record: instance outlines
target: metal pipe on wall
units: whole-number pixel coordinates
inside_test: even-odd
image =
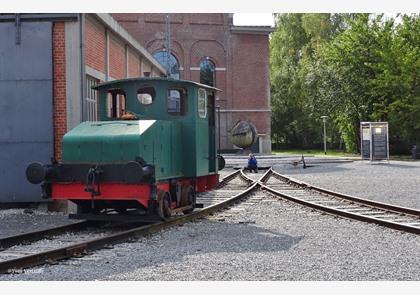
[[[85,119],[84,109],[85,89],[86,81],[85,64],[84,43],[84,16],[82,13],[78,14],[79,29],[80,55],[80,72],[81,84],[80,82],[81,87],[80,92],[81,96],[80,101],[80,106],[81,118],[80,116],[82,123]]]

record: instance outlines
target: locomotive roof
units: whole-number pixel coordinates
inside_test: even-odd
[[[192,81],[186,80],[179,80],[171,78],[159,77],[138,77],[134,78],[129,78],[110,81],[101,83],[96,86],[92,87],[92,89],[99,89],[103,87],[112,85],[117,84],[123,82],[139,82],[158,81],[167,81],[175,83],[182,83],[193,84],[200,87],[217,91],[223,91],[219,89],[211,86],[210,86]]]

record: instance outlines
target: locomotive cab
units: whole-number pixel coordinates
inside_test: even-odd
[[[218,89],[193,82],[163,78],[134,78],[103,83],[93,88],[99,91],[99,121],[91,122],[83,122],[67,133],[62,140],[62,162],[45,165],[34,163],[27,167],[27,179],[33,183],[41,183],[43,196],[55,200],[70,200],[78,205],[78,214],[72,216],[77,218],[114,217],[116,212],[139,213],[166,218],[177,212],[189,213],[195,208],[195,194],[213,189],[218,185],[218,171],[224,161],[216,154],[215,99]]]

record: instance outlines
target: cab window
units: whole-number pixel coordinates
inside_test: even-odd
[[[122,89],[118,88],[114,88],[108,90],[106,103],[107,115],[110,118],[119,118],[124,114],[126,106],[126,95],[124,91]]]
[[[153,103],[155,96],[155,90],[154,88],[149,86],[145,86],[138,89],[137,94],[137,98],[140,103],[144,105],[149,105]]]
[[[167,101],[167,112],[172,115],[177,116],[181,116],[186,115],[187,111],[187,91],[183,88],[171,88],[168,90]]]
[[[205,89],[201,88],[198,91],[198,114],[200,118],[206,118],[207,114],[207,93]]]

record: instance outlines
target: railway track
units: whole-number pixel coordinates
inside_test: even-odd
[[[80,221],[75,223],[39,230],[35,231],[21,234],[2,238],[0,238],[0,251],[21,244],[25,244],[29,243],[34,242],[70,231],[80,230],[87,227],[90,223],[87,221]]]
[[[9,238],[0,239],[0,245],[4,248],[0,255],[0,273],[8,273],[30,267],[47,263],[55,263],[59,260],[80,256],[101,248],[135,239],[145,235],[154,233],[169,227],[182,224],[210,215],[214,212],[244,203],[255,204],[261,200],[262,196],[250,197],[251,192],[260,189],[278,197],[329,213],[376,224],[412,233],[420,234],[420,211],[353,197],[306,184],[280,174],[270,169],[265,174],[245,174],[242,170],[238,170],[228,175],[221,180],[218,189],[197,196],[197,203],[201,203],[203,208],[196,209],[193,213],[187,215],[175,216],[166,221],[145,225],[124,230],[120,229],[107,230],[85,231],[88,223],[83,221],[67,227],[55,228],[48,231],[40,231]],[[36,242],[48,236],[51,242],[48,249],[40,250]],[[75,235],[74,230],[82,232]],[[62,235],[63,231],[70,233]]]
[[[125,242],[149,234],[154,233],[171,226],[178,225],[203,217],[221,209],[226,208],[236,203],[240,200],[246,197],[249,193],[257,188],[257,183],[245,177],[239,171],[235,171],[222,179],[217,190],[200,195],[197,199],[197,203],[202,203],[204,208],[198,209],[189,215],[175,216],[167,221],[130,228],[123,230],[116,228],[110,229],[87,229],[89,222],[83,221],[69,225],[24,234],[0,239],[0,273],[10,273],[19,272],[23,269],[47,263],[54,264],[59,260],[83,255],[95,250],[106,247],[109,245]],[[42,240],[48,237],[48,243]]]
[[[355,197],[314,186],[308,184],[280,174],[270,169],[261,179],[257,181],[260,188],[278,197],[309,207],[329,213],[361,221],[373,223],[383,226],[411,233],[420,234],[420,211],[413,209],[388,204]],[[249,181],[254,180],[241,172],[243,176],[249,178]]]

